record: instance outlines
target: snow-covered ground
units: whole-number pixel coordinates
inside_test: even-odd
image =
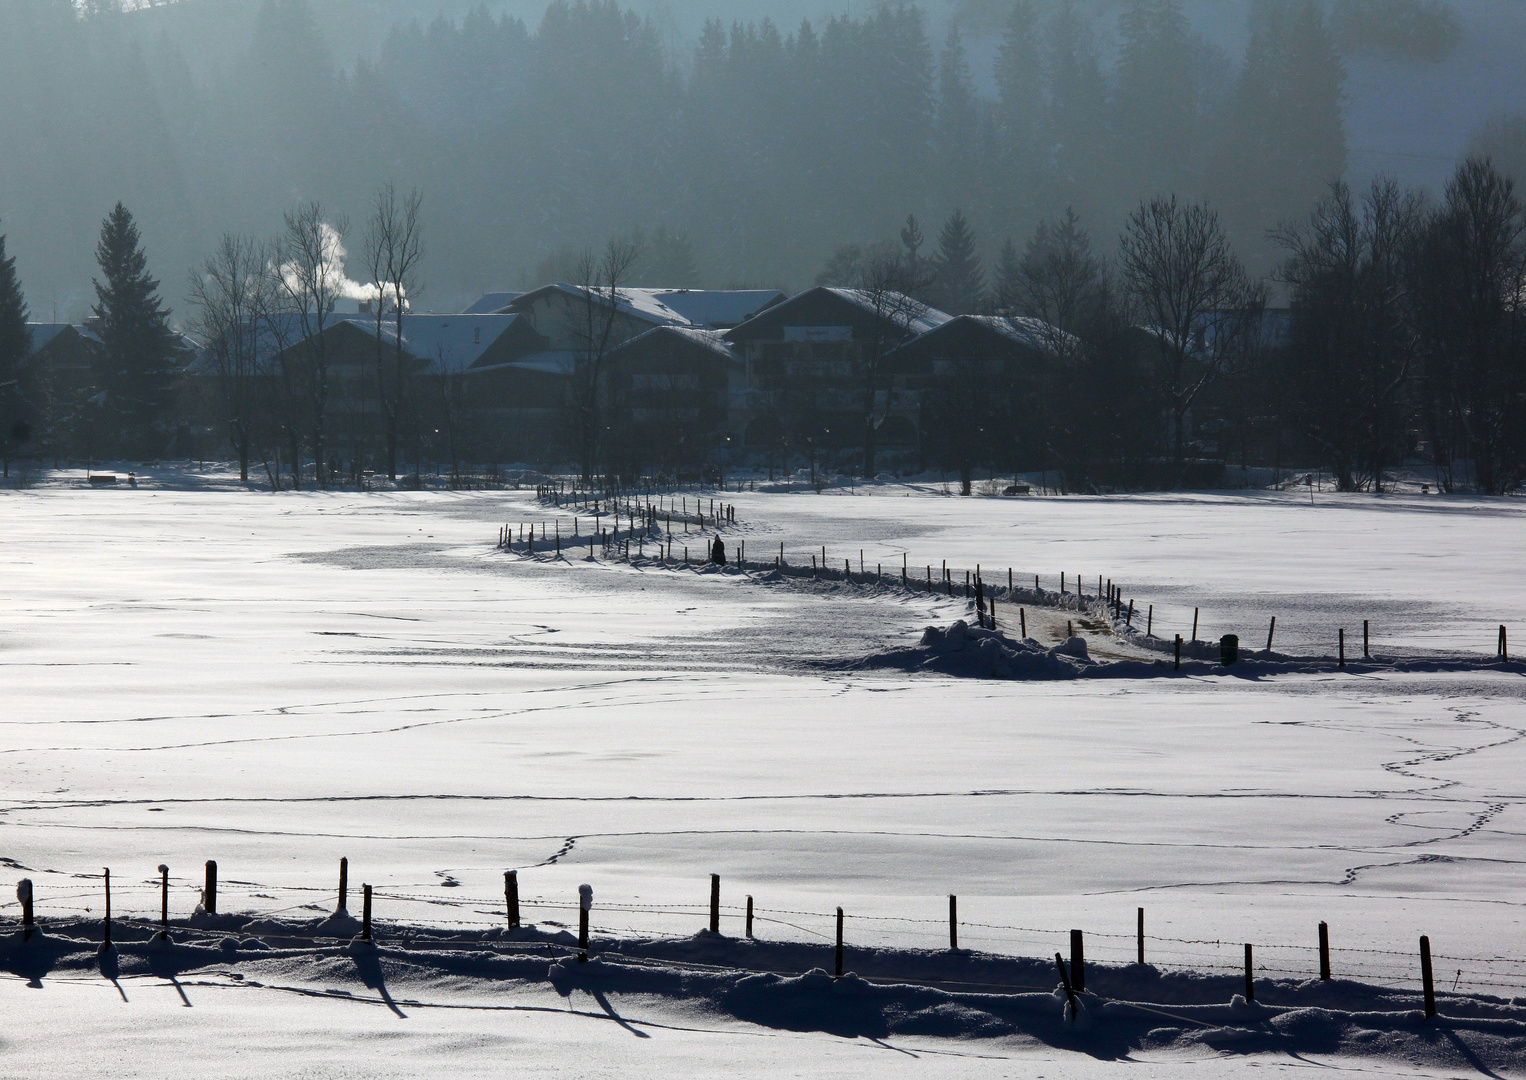
[[[352,896],[370,882],[382,923],[478,932],[501,924],[503,870],[518,869],[526,919],[549,933],[576,922],[577,885],[594,886],[594,938],[690,935],[704,926],[710,873],[722,875],[723,935],[739,935],[744,896],[755,897],[760,939],[824,943],[841,904],[850,951],[946,947],[948,893],[958,893],[961,947],[1036,961],[1068,948],[1070,927],[1086,929],[1089,958],[1131,961],[1137,907],[1146,908],[1148,959],[1165,971],[1235,972],[1250,941],[1266,980],[1312,975],[1317,922],[1329,922],[1338,973],[1408,992],[1418,988],[1417,935],[1430,934],[1443,991],[1512,997],[1526,981],[1520,900],[1526,739],[1518,668],[1489,669],[1498,624],[1521,625],[1522,506],[1516,500],[1278,495],[959,500],[909,486],[852,494],[729,494],[750,559],[818,555],[885,566],[982,567],[987,580],[1110,577],[1155,614],[1157,636],[1186,631],[1198,606],[1203,639],[1237,631],[1252,648],[1276,613],[1279,651],[1330,656],[1338,627],[1359,652],[1361,618],[1372,619],[1374,652],[1475,654],[1481,663],[1428,672],[1376,665],[1250,677],[1229,672],[1065,681],[995,681],[853,666],[969,615],[963,597],[503,552],[494,546],[500,524],[572,519],[520,492],[267,494],[179,478],[128,491],[52,486],[0,493],[0,642],[3,859],[36,883],[38,918],[76,920],[100,913],[100,868],[110,866],[118,917],[157,916],[157,864],[171,866],[171,915],[183,920],[196,905],[205,859],[220,863],[220,910],[300,921],[331,909],[339,857],[349,857]],[[415,1075],[447,1053],[465,1075],[492,1074],[505,1060],[568,1075],[729,1073],[1108,1076],[1120,1066],[1024,1035],[985,1039],[949,1028],[867,1039],[770,1027],[667,994],[434,977],[405,991],[424,1006],[400,1010],[273,988],[346,989],[359,1001],[380,1000],[353,968],[238,958],[175,978],[135,971],[116,987],[79,965],[0,985],[3,1005],[35,1030],[87,1034],[91,1050],[59,1064],[55,1039],[7,1040],[8,1072],[48,1061],[56,1073],[133,1060],[146,1076],[188,1054],[240,1054],[223,1073],[289,1072],[311,1059],[314,1075]],[[1130,1051],[1155,1075],[1216,1075],[1218,1048],[1167,1042]],[[1468,1065],[1469,1034],[1449,1058],[1376,1039],[1384,1070]],[[1526,1054],[1491,1046],[1479,1064],[1518,1071]],[[1256,1042],[1258,1065],[1291,1063]],[[1058,615],[1033,612],[1048,634]],[[1095,655],[1111,640],[1088,630]]]

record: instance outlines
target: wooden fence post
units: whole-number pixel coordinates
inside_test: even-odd
[[[1346,665],[1345,662],[1345,653],[1344,630],[1343,628],[1338,631],[1338,664],[1339,668],[1344,669]]]
[[[1152,635],[1153,623],[1153,603],[1149,608],[1147,616],[1147,637],[1154,636]]]
[[[1192,641],[1196,643],[1198,636],[1199,609],[1195,607],[1194,610],[1192,634]]]
[[[1420,947],[1425,1016],[1429,1019],[1435,1017],[1436,1010],[1430,944],[1428,937],[1423,935],[1420,939]]]
[[[347,913],[347,889],[348,867],[347,857],[342,857],[340,863],[339,876],[338,903],[335,914],[341,914]]]
[[[103,868],[103,874],[105,897],[103,917],[103,938],[99,952],[104,953],[112,950],[111,901],[110,868]]]
[[[1142,906],[1137,911],[1137,962],[1141,965],[1145,965],[1145,910]]]
[[[958,952],[958,945],[957,898],[955,894],[949,894],[949,918],[950,950]]]
[[[217,915],[217,864],[215,860],[208,860],[205,865],[205,881],[202,899],[203,910],[208,914]]]
[[[372,887],[368,884],[363,884],[363,896],[362,929],[361,937],[363,941],[372,941]]]
[[[516,870],[509,870],[504,873],[507,922],[509,929],[515,929],[521,927],[521,920],[517,874]]]
[[[1066,969],[1061,953],[1056,952],[1054,956],[1055,961],[1070,1010],[1071,1019],[1075,1020],[1078,1015],[1078,1010],[1074,987]]]
[[[1025,609],[1020,607],[1020,631],[1023,638],[1027,639],[1026,626]]]
[[[1319,953],[1320,969],[1320,979],[1327,981],[1331,979],[1331,974],[1328,927],[1326,922],[1320,921],[1318,928]]]
[[[1370,658],[1370,620],[1363,619],[1363,652],[1364,658]]]
[[[1245,1001],[1254,1003],[1253,949],[1251,943],[1245,943],[1244,948],[1245,986]]]
[[[1085,993],[1085,968],[1083,934],[1080,929],[1071,929],[1071,962],[1070,967],[1071,981],[1076,993]]]
[[[720,878],[718,874],[711,874],[709,931],[713,934],[719,934],[720,906]]]
[[[159,864],[158,869],[161,875],[161,930],[157,936],[161,940],[168,940],[168,894],[169,888],[168,877],[169,867],[165,864]]]
[[[1271,653],[1276,623],[1275,615],[1271,617],[1268,634],[1266,650]]]
[[[839,906],[836,910],[836,939],[835,962],[835,976],[841,978],[843,974],[844,947],[843,940],[844,916],[843,909]]]
[[[35,929],[33,907],[33,886],[30,879],[24,878],[19,881],[17,887],[17,895],[22,911],[23,940],[31,937]]]
[[[1182,638],[1180,634],[1176,634],[1174,644],[1175,651],[1174,664],[1174,670],[1180,670],[1181,658]]]
[[[580,910],[578,947],[579,951],[579,962],[586,962],[588,958],[589,922],[589,917],[592,901],[593,891],[591,886],[583,883],[579,888],[579,906]]]
[[[751,939],[754,937],[753,928],[753,897],[749,894],[746,899],[746,912],[745,933],[747,938]]]

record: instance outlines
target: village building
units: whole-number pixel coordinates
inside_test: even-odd
[[[815,287],[771,307],[724,335],[742,362],[742,386],[732,395],[729,430],[748,452],[768,456],[836,451],[863,446],[867,424],[873,423],[876,444],[887,451],[914,451],[917,444],[917,402],[893,384],[887,361],[895,349],[949,321],[950,316],[897,292]],[[872,412],[865,409],[872,390]]]
[[[629,340],[658,327],[675,326],[706,330],[729,329],[786,298],[776,290],[686,290],[620,287],[614,291],[559,282],[539,288],[512,299],[501,311],[520,315],[556,349],[585,356],[602,355]]]

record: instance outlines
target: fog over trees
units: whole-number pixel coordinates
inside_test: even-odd
[[[1266,231],[1305,213],[1346,166],[1342,51],[1374,34],[1369,3],[1256,0],[1247,6],[1243,56],[1210,44],[1172,0],[1109,3],[1057,0],[861,4],[798,22],[799,5],[739,12],[722,0],[707,21],[702,4],[623,6],[613,0],[557,0],[537,10],[334,0],[186,0],[122,13],[106,0],[30,0],[0,7],[0,136],[23,151],[0,158],[0,203],[37,317],[81,318],[87,305],[94,226],[119,198],[132,207],[168,281],[178,282],[225,231],[271,233],[294,202],[315,201],[358,220],[380,182],[429,192],[433,227],[429,302],[446,309],[489,287],[516,287],[573,267],[582,248],[617,234],[648,239],[632,283],[728,285],[805,286],[842,244],[893,241],[908,212],[935,223],[960,209],[987,269],[1003,246],[1072,206],[1095,230],[1115,231],[1142,197],[1168,191],[1212,201],[1251,273],[1269,272],[1277,258]],[[1384,49],[1446,49],[1446,19],[1413,41],[1377,36]],[[1421,15],[1436,4],[1388,0]]]

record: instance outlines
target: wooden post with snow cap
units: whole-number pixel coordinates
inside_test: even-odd
[[[207,860],[205,867],[205,882],[202,897],[202,908],[208,914],[217,915],[217,864],[215,860]]]
[[[363,903],[361,940],[366,941],[372,941],[372,885],[363,883]]]
[[[33,886],[31,880],[27,878],[23,878],[18,882],[16,891],[22,912],[23,939],[30,938],[35,930],[33,911]]]
[[[709,929],[712,934],[719,934],[720,908],[720,875],[712,873],[710,877],[710,906]]]
[[[958,940],[957,896],[953,894],[949,894],[949,918],[950,950],[958,952]]]
[[[1244,944],[1244,960],[1245,1000],[1254,1003],[1253,946],[1249,942]]]
[[[580,963],[588,961],[589,917],[592,903],[593,891],[591,885],[585,883],[579,886],[579,931],[578,944],[579,952],[578,959]]]
[[[521,924],[517,871],[509,870],[504,873],[507,922],[509,929],[518,929]]]
[[[844,928],[844,913],[841,907],[836,908],[836,938],[835,961],[835,976],[841,978],[843,974],[844,958],[843,932]]]
[[[1420,938],[1420,949],[1424,1002],[1424,1014],[1427,1019],[1435,1017],[1436,1011],[1432,965],[1429,938],[1423,934]]]
[[[1320,965],[1320,979],[1326,981],[1331,980],[1331,971],[1328,927],[1326,922],[1321,921],[1318,926],[1319,959]]]
[[[339,875],[338,901],[335,914],[347,914],[348,861],[346,857],[342,857],[340,862]]]
[[[1071,958],[1070,971],[1072,985],[1076,993],[1083,993],[1085,989],[1085,969],[1083,931],[1073,928],[1070,932],[1071,940]]]

